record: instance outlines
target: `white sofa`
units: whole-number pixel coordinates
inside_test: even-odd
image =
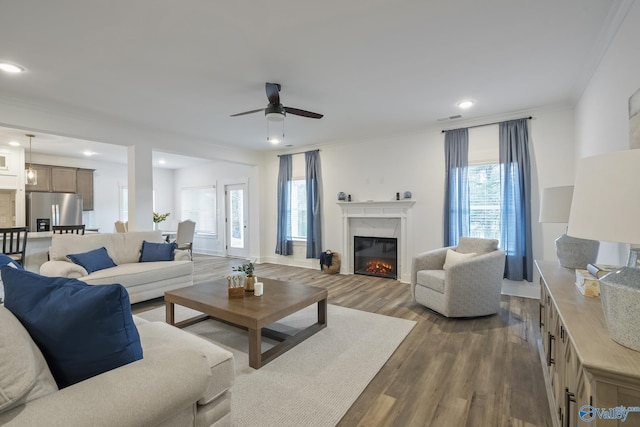
[[[57,427],[113,426],[126,427],[153,426],[177,427],[186,426],[230,426],[230,389],[234,381],[233,354],[208,341],[162,322],[152,322],[133,316],[140,337],[144,355],[142,359],[103,373],[59,390],[40,351],[18,319],[0,304],[0,419],[0,425],[8,427],[40,426]]]
[[[138,262],[143,242],[162,243],[164,239],[159,231],[141,231],[141,232],[90,234],[85,235],[65,234],[53,234],[49,254],[50,259],[40,267],[40,275],[75,278],[90,284],[106,284],[119,283],[127,289],[131,304],[163,296],[166,291],[193,285],[193,264],[187,251],[175,250],[175,261]],[[82,266],[72,263],[66,255],[83,253],[104,247],[117,266],[89,273]]]

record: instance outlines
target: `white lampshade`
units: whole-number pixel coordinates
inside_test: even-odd
[[[619,151],[581,159],[578,164],[567,234],[576,237],[622,243],[640,244],[640,149]]]
[[[544,223],[568,223],[569,219],[574,187],[572,186],[561,186],[557,187],[552,187],[543,189],[540,211],[539,222]]]
[[[621,243],[640,244],[640,149],[613,152],[579,160],[568,230],[568,234],[578,237],[595,239]],[[601,301],[606,324],[612,339],[620,344],[640,352],[640,272],[638,268],[622,267],[600,278]]]

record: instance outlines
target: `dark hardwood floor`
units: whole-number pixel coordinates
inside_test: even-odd
[[[353,426],[478,426],[552,426],[538,349],[538,300],[503,296],[500,311],[497,315],[480,318],[451,320],[441,316],[412,301],[408,285],[394,280],[357,275],[327,275],[318,270],[270,264],[258,264],[255,271],[256,276],[304,283],[325,288],[329,291],[329,303],[342,306],[417,321],[415,327],[348,411],[338,425],[342,427]],[[194,254],[194,282],[232,275],[231,267],[241,264],[239,260]],[[162,298],[133,305],[134,314],[162,305]]]

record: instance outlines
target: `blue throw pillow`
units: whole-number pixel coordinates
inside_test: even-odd
[[[20,320],[42,352],[60,389],[102,373],[140,359],[143,355],[139,335],[132,318],[129,296],[125,288],[120,284],[100,285],[89,285],[76,279],[42,276],[28,271],[2,266],[0,271],[5,287],[5,306]]]
[[[18,263],[14,260],[8,256],[4,254],[0,254],[0,266],[8,265],[9,266],[13,268],[19,269],[23,269],[23,267]],[[0,303],[2,303],[4,298],[4,287],[2,283],[2,280],[0,278]]]
[[[14,268],[19,269],[23,269],[23,267],[16,261],[8,256],[4,254],[0,254],[0,266],[11,264]]]
[[[79,265],[86,269],[89,274],[93,272],[108,268],[115,267],[116,265],[110,257],[105,247],[103,247],[85,253],[75,254],[68,254],[67,257],[69,259],[74,263]]]
[[[170,244],[164,243],[154,243],[143,241],[139,262],[171,261],[173,261],[175,256],[175,250],[177,246],[175,242]]]

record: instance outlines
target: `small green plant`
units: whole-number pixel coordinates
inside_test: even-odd
[[[253,262],[249,262],[239,266],[233,267],[231,270],[245,273],[248,276],[252,276],[254,271],[254,266]]]
[[[155,223],[159,223],[166,220],[169,215],[170,217],[170,213],[169,212],[162,214],[156,213],[158,212],[153,212],[153,222]]]

